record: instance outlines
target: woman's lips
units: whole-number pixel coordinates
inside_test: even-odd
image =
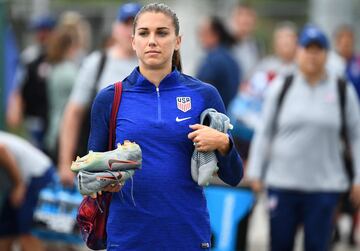
[[[150,51],[146,52],[146,54],[160,54],[160,52],[158,51]]]

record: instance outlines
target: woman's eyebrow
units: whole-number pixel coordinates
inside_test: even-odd
[[[160,30],[169,30],[169,27],[158,27],[155,29]],[[137,30],[149,30],[149,28],[147,27],[141,27],[137,28]]]

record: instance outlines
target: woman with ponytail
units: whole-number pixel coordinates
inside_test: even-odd
[[[238,184],[242,176],[242,165],[240,157],[233,146],[232,139],[226,134],[200,124],[200,115],[206,108],[213,108],[220,112],[225,113],[223,101],[215,88],[196,79],[181,73],[179,22],[175,12],[163,4],[149,4],[141,9],[134,20],[132,46],[137,56],[139,66],[122,82],[123,86],[122,97],[117,118],[116,131],[116,143],[122,143],[125,139],[139,144],[142,150],[142,169],[135,174],[132,182],[127,182],[122,186],[108,187],[103,190],[113,193],[107,224],[107,250],[210,250],[210,241],[211,233],[208,212],[203,190],[191,177],[191,158],[195,147],[200,152],[215,151],[219,162],[218,176],[225,182],[234,186]],[[114,85],[104,88],[97,96],[92,107],[91,130],[89,141],[89,150],[101,152],[107,150],[108,125],[114,92]]]

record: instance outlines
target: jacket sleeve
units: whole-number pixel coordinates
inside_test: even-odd
[[[99,92],[95,99],[93,103],[91,112],[90,133],[88,141],[88,149],[93,151],[100,152],[108,151],[108,142],[109,126],[109,122],[112,104],[114,96],[114,86],[110,85],[109,87],[105,88]]]
[[[359,101],[354,88],[352,84],[348,84],[346,92],[347,97],[346,102],[346,115],[348,135],[350,142],[352,154],[354,173],[354,183],[360,186],[360,127],[360,106]]]
[[[238,185],[241,180],[243,176],[243,166],[242,161],[233,143],[233,140],[231,134],[228,134],[230,141],[230,149],[226,156],[222,156],[217,150],[215,155],[217,156],[219,169],[218,174],[220,179],[226,183],[232,186]],[[210,106],[206,108],[213,108],[222,113],[226,114],[225,106],[217,90],[212,86],[210,86],[210,94],[208,97],[211,102],[208,102]]]

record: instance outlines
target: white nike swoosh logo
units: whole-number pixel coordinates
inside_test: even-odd
[[[188,117],[182,118],[176,117],[176,122],[179,122],[187,120],[191,118],[192,117]]]

